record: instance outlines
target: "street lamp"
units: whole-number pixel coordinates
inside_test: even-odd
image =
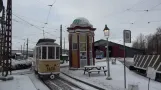
[[[107,26],[106,24],[105,27],[103,31],[104,31],[104,36],[106,37],[107,41],[107,46],[106,53],[106,57],[107,65],[108,75],[106,79],[109,80],[113,79],[110,77],[110,70],[109,57],[108,44],[108,40],[110,32],[108,31],[110,30]]]

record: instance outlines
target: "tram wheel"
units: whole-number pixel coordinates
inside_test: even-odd
[[[52,79],[52,81],[55,77],[56,76],[52,74],[51,76],[50,74],[50,79]]]

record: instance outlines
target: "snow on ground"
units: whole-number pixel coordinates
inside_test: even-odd
[[[126,63],[127,62],[129,62],[133,63],[134,62],[134,58],[125,58]],[[117,60],[122,61],[124,61],[124,58],[117,58]]]
[[[126,63],[127,62],[129,62],[133,63],[134,62],[134,58],[127,58],[129,57],[125,58]],[[99,62],[106,61],[106,58],[102,58],[104,59],[95,59],[96,62]],[[120,61],[124,61],[124,58],[115,58]],[[116,59],[114,58],[110,58],[110,60]]]
[[[13,75],[14,79],[15,80],[5,81],[0,81],[0,90],[37,90],[28,76],[22,75]]]
[[[91,72],[91,77],[89,77],[87,73],[84,76],[83,71],[84,70],[68,70],[68,68],[62,68],[61,71],[71,76],[87,82],[104,88],[113,90],[124,90],[124,67],[122,63],[118,61],[117,60],[116,65],[112,65],[110,61],[110,67],[112,80],[106,80],[107,75],[106,77],[102,71],[100,74],[98,74],[93,72],[92,74]],[[126,68],[127,76],[127,86],[128,88],[128,84],[135,84],[139,85],[139,90],[147,90],[148,88],[148,79],[145,77],[139,75],[133,72]],[[150,90],[161,90],[161,83],[151,80],[150,85]],[[96,65],[105,65],[106,67],[107,63],[105,62],[97,62]],[[130,61],[129,59],[128,61]]]
[[[83,83],[77,81],[66,76],[62,74],[60,74],[60,77],[75,84],[84,89],[85,90],[98,90],[94,88],[93,87],[89,87],[89,86]],[[75,90],[74,88],[73,90]]]
[[[44,83],[40,81],[35,75],[32,71],[29,70],[31,69],[26,69],[22,70],[18,70],[12,71],[12,75],[14,78],[13,80],[7,81],[0,81],[0,90],[50,90],[47,86],[43,84]]]
[[[69,66],[69,60],[67,63],[65,60],[63,64],[60,64],[60,67]]]
[[[43,81],[42,83],[35,74],[29,74],[26,76],[30,76],[29,77],[37,89],[38,90],[50,90],[44,83],[43,85]]]

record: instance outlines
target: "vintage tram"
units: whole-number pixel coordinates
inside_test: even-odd
[[[42,39],[39,39],[34,50],[34,63],[33,61],[35,73],[39,75],[38,76],[42,78],[47,77],[51,77],[49,78],[53,79],[57,76],[59,76],[60,70],[60,46],[56,43],[54,42],[57,40],[53,39],[46,38]]]

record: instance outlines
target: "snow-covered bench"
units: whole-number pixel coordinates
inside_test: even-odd
[[[104,72],[105,76],[107,71],[108,70],[104,70],[104,67],[107,67],[105,66],[84,66],[84,75],[86,71],[87,72],[88,72],[90,78],[90,74],[93,72],[98,72],[98,75],[100,72]]]
[[[107,71],[108,70],[89,70],[88,73],[90,78],[90,73],[94,72],[98,72],[99,75],[100,72],[104,72],[105,76]]]

